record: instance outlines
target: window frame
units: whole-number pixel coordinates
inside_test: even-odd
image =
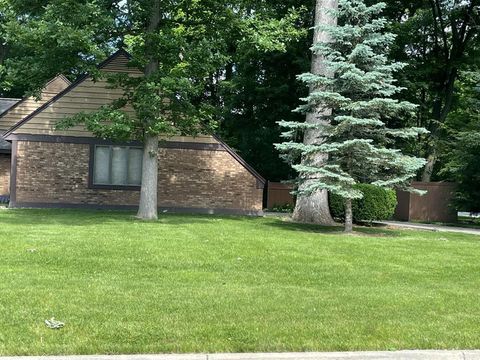
[[[110,158],[109,162],[110,170],[111,175],[112,159],[112,147],[121,147],[129,149],[139,149],[143,150],[142,146],[129,145],[119,144],[91,144],[90,147],[89,166],[88,187],[89,189],[106,190],[121,190],[136,191],[140,191],[142,185],[123,185],[101,184],[95,184],[94,180],[95,176],[95,152],[97,147],[108,147],[110,150]],[[128,169],[129,156],[127,156],[127,173]]]

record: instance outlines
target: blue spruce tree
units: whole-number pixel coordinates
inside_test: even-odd
[[[391,119],[407,119],[415,114],[416,104],[394,100],[394,96],[403,89],[395,84],[394,73],[403,69],[404,64],[389,61],[386,55],[395,38],[393,34],[385,32],[387,20],[380,17],[384,3],[367,6],[363,0],[339,0],[339,7],[332,15],[338,18],[338,25],[321,25],[321,30],[329,35],[330,41],[314,44],[312,51],[322,57],[328,75],[302,74],[299,79],[314,89],[296,111],[318,114],[318,122],[279,122],[286,130],[284,134],[285,142],[276,147],[287,154],[288,159],[302,159],[301,164],[294,164],[293,168],[299,173],[299,195],[306,195],[325,190],[340,196],[345,200],[345,232],[352,232],[352,200],[362,198],[363,194],[355,188],[356,184],[372,184],[379,187],[390,188],[397,187],[408,189],[408,183],[425,164],[425,160],[405,155],[394,147],[398,138],[407,139],[423,134],[426,130],[418,128],[387,128],[387,122]],[[322,134],[317,143],[306,144],[302,142],[303,134],[310,130],[317,130]],[[320,156],[326,159],[322,162],[315,161]]]

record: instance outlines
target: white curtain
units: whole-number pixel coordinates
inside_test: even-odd
[[[94,171],[94,184],[109,184],[110,180],[110,148],[108,147],[96,147],[95,151],[95,155],[94,164],[95,164]]]
[[[114,146],[112,149],[112,168],[111,166],[112,171],[111,178],[112,185],[127,185],[127,172],[128,174],[127,165],[128,148]]]
[[[135,148],[129,149],[128,173],[128,185],[141,185],[142,166],[143,150]]]

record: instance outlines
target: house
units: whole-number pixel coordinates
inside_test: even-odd
[[[0,203],[5,201],[5,199],[8,199],[9,190],[10,182],[11,152],[11,144],[0,137]],[[11,108],[17,104],[21,99],[5,98],[0,98],[0,114],[4,114]]]
[[[10,207],[63,208],[134,208],[138,206],[141,180],[142,152],[141,144],[135,141],[121,144],[99,139],[80,125],[64,131],[55,130],[55,125],[58,120],[82,111],[94,110],[121,96],[121,89],[108,88],[106,80],[95,81],[90,76],[85,75],[72,84],[64,76],[58,76],[45,85],[39,101],[32,98],[23,99],[7,109],[0,117],[0,131],[4,140],[12,144],[9,156]],[[216,136],[183,137],[179,136],[161,140],[159,149],[158,198],[159,210],[210,213],[259,214],[262,210],[263,187],[266,181],[236,153]],[[98,66],[101,72],[124,72],[134,76],[141,76],[142,72],[128,67],[128,54],[123,51],[118,51]],[[0,165],[3,174],[5,165],[2,161]]]

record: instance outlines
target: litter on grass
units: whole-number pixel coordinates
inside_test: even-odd
[[[63,328],[65,324],[64,323],[57,320],[53,317],[50,319],[45,321],[46,326],[51,329],[59,329]]]

